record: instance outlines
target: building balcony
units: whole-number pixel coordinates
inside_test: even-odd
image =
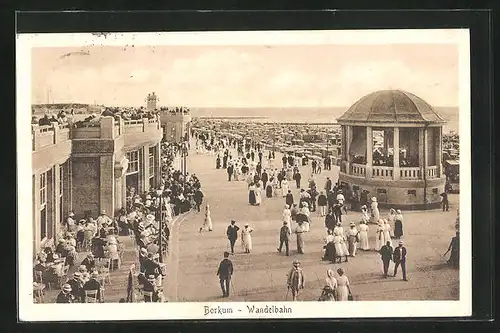
[[[53,165],[63,163],[70,157],[72,146],[70,138],[70,129],[68,124],[61,124],[53,123],[52,125],[44,126],[32,125],[32,168],[34,172],[40,171],[48,169]]]

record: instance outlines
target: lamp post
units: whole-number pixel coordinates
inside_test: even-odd
[[[159,259],[160,263],[163,263],[163,216],[162,212],[163,204],[163,189],[162,191],[163,186],[161,186],[157,191],[157,195],[161,196],[160,197],[160,208],[159,227],[160,231],[159,232],[159,239],[158,243],[159,249]]]

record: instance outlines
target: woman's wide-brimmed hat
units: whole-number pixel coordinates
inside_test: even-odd
[[[149,275],[147,279],[148,281],[152,282],[156,281],[156,279],[154,275]]]
[[[372,197],[371,200],[375,202],[377,201],[377,198],[376,197]]]
[[[351,227],[355,226],[355,224],[356,223],[352,222],[350,224]]]
[[[146,217],[146,221],[151,223],[155,221],[155,216],[151,214],[148,214]]]
[[[337,222],[336,224],[337,226],[341,226],[341,222]]]
[[[63,287],[63,291],[70,292],[72,291],[72,288],[70,284],[64,284]]]
[[[399,214],[401,214],[401,210],[399,209],[398,209],[395,211]]]
[[[294,260],[292,264],[295,266],[301,265],[300,264],[300,262],[298,260]]]
[[[366,205],[362,205],[361,208],[365,208],[366,210],[367,206]]]

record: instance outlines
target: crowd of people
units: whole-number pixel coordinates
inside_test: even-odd
[[[61,290],[56,300],[57,303],[73,303],[104,302],[104,286],[111,272],[120,268],[125,247],[121,237],[126,236],[133,239],[133,246],[137,248],[137,269],[133,270],[134,290],[128,290],[125,302],[161,302],[165,300],[162,290],[162,281],[166,269],[161,260],[167,253],[170,234],[169,226],[175,216],[195,209],[199,209],[203,199],[200,180],[193,174],[182,175],[181,171],[175,169],[173,162],[182,147],[182,144],[161,142],[161,185],[139,194],[134,187],[127,187],[126,205],[113,217],[109,216],[105,210],[101,211],[99,216],[94,217],[90,214],[77,221],[73,212],[69,213],[56,240],[55,248],[48,246],[36,255],[34,267],[34,289],[44,289],[40,286],[60,286]],[[69,270],[75,270],[72,275],[68,276]],[[40,301],[40,297],[36,297],[34,301]],[[137,289],[143,297],[137,295]]]
[[[391,208],[386,218],[380,215],[377,197],[369,197],[369,191],[362,191],[357,195],[343,183],[332,181],[328,176],[323,187],[316,183],[315,175],[320,172],[317,165],[311,165],[311,175],[305,185],[299,167],[304,160],[287,153],[283,154],[280,167],[277,167],[275,151],[265,152],[259,144],[240,139],[206,134],[197,136],[197,152],[214,155],[216,169],[226,170],[228,181],[245,181],[248,191],[248,205],[259,206],[263,204],[263,198],[284,198],[285,205],[281,218],[283,222],[280,228],[278,252],[290,256],[290,237],[295,234],[297,254],[305,253],[306,234],[311,229],[312,213],[318,211],[320,217],[325,217],[325,235],[323,260],[335,263],[346,262],[357,255],[358,249],[362,251],[374,251],[380,254],[385,278],[389,277],[389,262],[394,262],[394,270],[392,276],[397,276],[398,270],[401,267],[403,281],[407,281],[406,266],[407,250],[404,243],[403,215],[400,209]],[[349,285],[349,281],[341,267],[336,278],[332,270],[327,272],[326,285],[319,300],[347,300],[353,298]],[[235,244],[240,238],[244,254],[252,252],[252,227],[246,223],[242,229],[233,219],[226,232],[230,247],[226,260],[235,252]],[[292,293],[292,299],[295,300],[300,291],[304,273],[301,267],[300,261],[296,260],[290,273],[287,278],[287,284]],[[458,233],[450,245],[451,258],[448,263],[455,266],[458,262]],[[352,212],[355,217],[350,219],[358,222],[350,222],[347,229],[343,228],[343,217],[352,208],[361,214]],[[373,227],[375,234],[375,242],[370,244],[369,232]],[[291,187],[299,190],[299,197],[295,199]],[[221,289],[230,277],[225,276],[224,281],[221,280]],[[223,294],[228,295],[229,291],[224,286]]]

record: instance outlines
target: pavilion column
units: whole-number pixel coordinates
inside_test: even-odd
[[[346,172],[347,174],[351,174],[351,167],[350,169],[351,163],[351,159],[350,148],[352,140],[353,133],[353,129],[352,126],[346,126],[346,140],[345,144],[346,162]]]
[[[436,154],[436,166],[437,168],[436,173],[436,177],[441,179],[442,175],[442,127],[437,127],[435,131],[437,132],[437,142],[435,154]]]
[[[393,179],[396,180],[400,179],[400,158],[399,139],[400,136],[399,131],[399,127],[395,127],[393,133]]]
[[[424,159],[423,172],[427,173],[424,175],[427,175],[429,162],[428,161],[429,154],[428,153],[428,131],[429,129],[427,127],[423,129],[424,143]]]
[[[371,126],[367,126],[366,129],[366,178],[371,178],[372,176],[373,153],[373,131]]]
[[[424,128],[419,128],[418,145],[419,165],[420,171],[421,173],[420,178],[423,179],[425,170],[424,169],[424,155],[425,151],[424,146]]]

